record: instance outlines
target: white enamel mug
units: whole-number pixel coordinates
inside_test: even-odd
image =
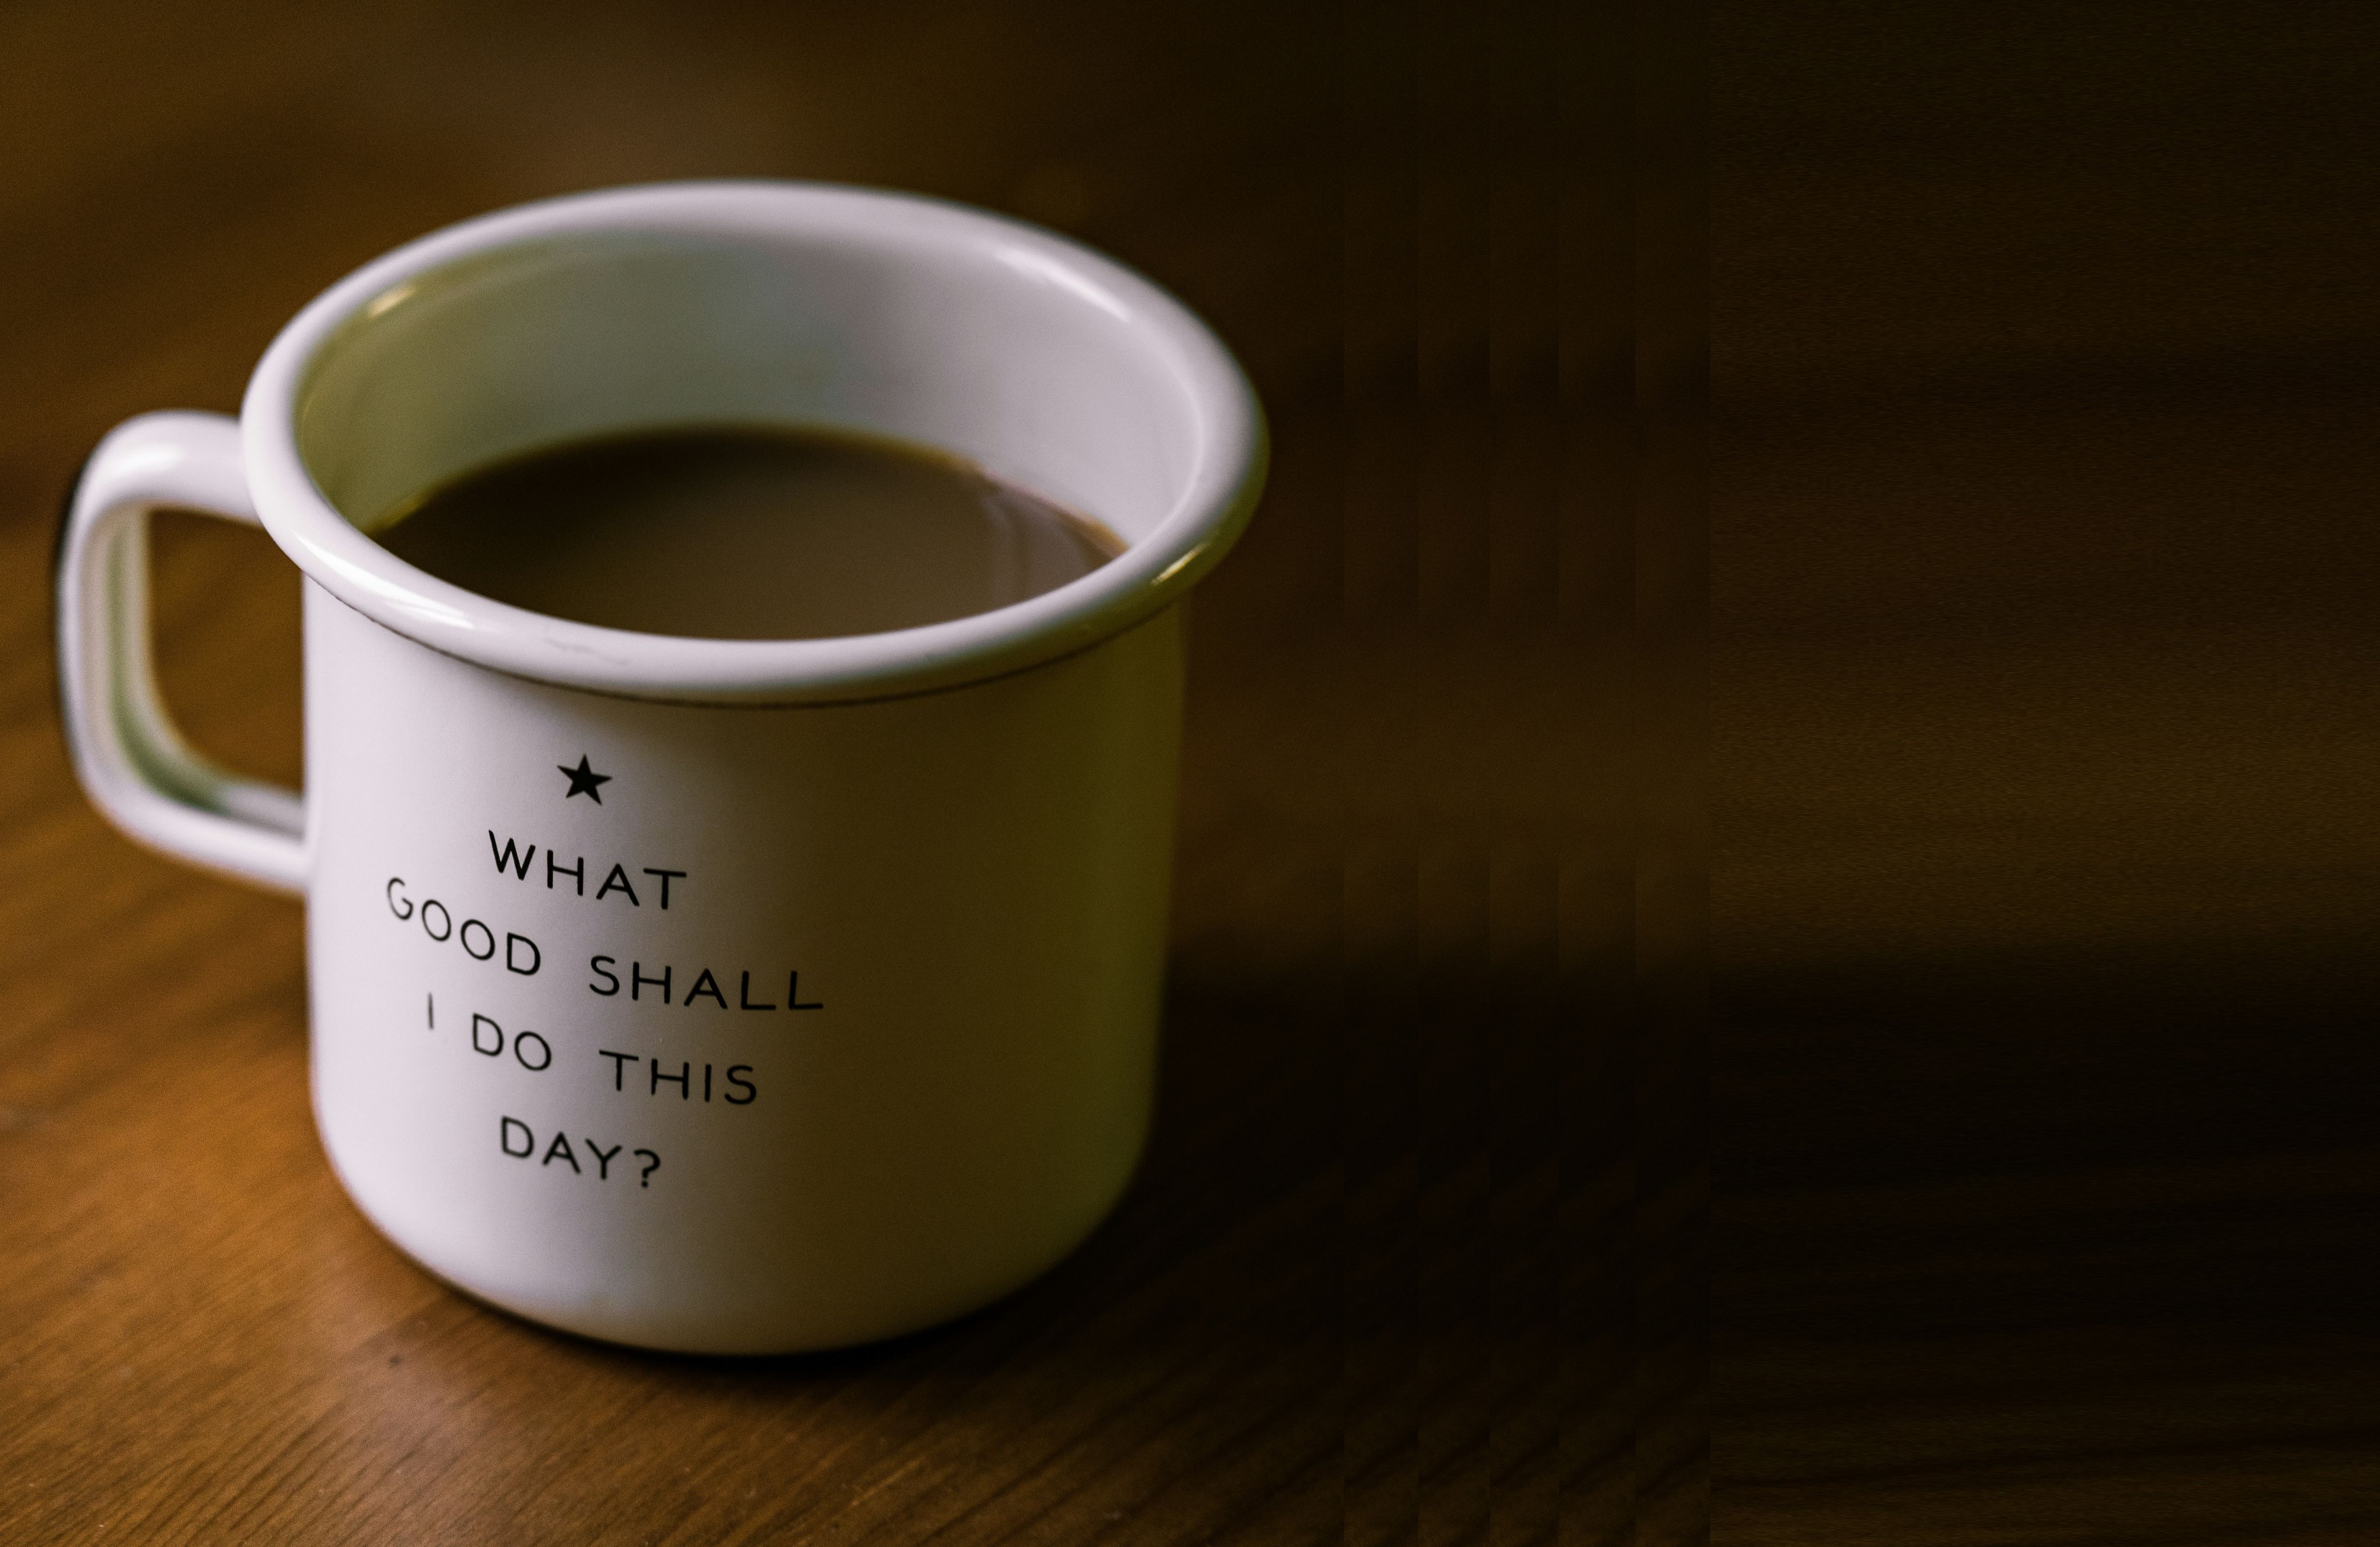
[[[594,1337],[688,1352],[784,1352],[879,1339],[962,1314],[1030,1280],[1078,1244],[1119,1199],[1150,1117],[1181,703],[1181,598],[1245,526],[1262,481],[1266,440],[1254,395],[1225,348],[1178,303],[1115,263],[1042,231],[925,199],[796,184],[707,182],[566,197],[477,219],[407,245],[335,285],[278,335],[255,372],[238,420],[175,412],[132,420],[100,444],[71,503],[58,579],[60,668],[73,761],[91,798],[125,833],[168,854],[307,898],[314,1113],[332,1165],[364,1214],[431,1273],[503,1309]],[[554,442],[646,426],[793,423],[865,430],[944,448],[1113,529],[1128,547],[1104,567],[1031,601],[923,628],[795,642],[674,639],[594,627],[504,606],[410,567],[358,529],[410,494],[494,459]],[[164,506],[259,522],[304,573],[306,783],[303,798],[211,766],[175,733],[154,688],[146,631],[146,516]]]

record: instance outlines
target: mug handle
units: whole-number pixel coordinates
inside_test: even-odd
[[[283,892],[302,895],[308,871],[303,802],[298,793],[230,773],[193,750],[171,722],[155,682],[150,637],[148,517],[157,507],[188,508],[250,525],[260,524],[245,477],[238,424],[211,412],[158,412],[137,417],[114,429],[91,455],[69,502],[60,540],[56,580],[58,667],[67,744],[77,775],[92,803],[128,836],[176,858]]]

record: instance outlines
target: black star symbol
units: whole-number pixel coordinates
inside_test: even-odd
[[[583,794],[589,797],[598,804],[601,803],[599,786],[613,776],[593,773],[587,758],[583,753],[576,769],[565,765],[556,765],[557,769],[569,777],[570,785],[565,799]]]

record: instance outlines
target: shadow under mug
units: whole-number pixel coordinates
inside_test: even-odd
[[[687,1352],[773,1353],[880,1339],[960,1314],[1026,1283],[1074,1248],[1116,1202],[1143,1149],[1151,1104],[1181,705],[1180,600],[1245,525],[1264,477],[1261,412],[1232,357],[1182,305],[1115,263],[1040,230],[927,199],[792,183],[700,183],[607,191],[523,206],[431,235],[366,266],[307,307],[265,352],[239,417],[157,413],[121,425],[95,451],[70,506],[58,580],[60,667],[71,755],[88,795],[128,834],[172,855],[307,898],[313,1109],[333,1167],[364,1214],[431,1273],[510,1311],[590,1336]],[[596,627],[503,606],[403,564],[349,522],[493,459],[561,441],[638,428],[741,423],[848,428],[936,445],[1107,524],[1127,547],[1090,575],[1024,603],[922,628],[798,642],[673,639]],[[164,506],[260,522],[304,573],[304,797],[210,765],[176,734],[152,683],[146,627],[146,516]]]

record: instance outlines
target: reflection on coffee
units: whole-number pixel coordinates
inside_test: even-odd
[[[575,621],[648,633],[732,640],[786,640],[868,634],[946,621],[1025,601],[1089,573],[1123,548],[1104,526],[990,478],[965,459],[902,442],[819,430],[730,427],[656,430],[568,443],[485,466],[428,491],[372,525],[373,537],[397,556],[445,580],[502,603]]]

